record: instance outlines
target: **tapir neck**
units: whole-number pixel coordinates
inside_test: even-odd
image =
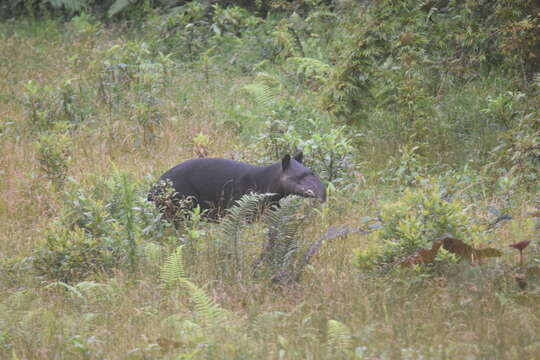
[[[254,170],[253,177],[257,183],[256,185],[259,191],[260,192],[264,192],[280,194],[283,192],[280,185],[281,163],[276,163],[271,165],[258,167]]]

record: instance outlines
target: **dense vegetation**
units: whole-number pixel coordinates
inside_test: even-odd
[[[352,1],[286,0],[236,1],[19,0],[0,3],[0,319],[0,359],[261,359],[375,359],[464,358],[530,359],[540,357],[540,193],[540,6],[534,1]],[[302,148],[307,164],[327,183],[329,198],[325,204],[293,197],[281,202],[281,207],[258,214],[262,196],[246,196],[219,222],[209,222],[198,210],[173,213],[168,207],[161,212],[145,198],[152,182],[171,166],[191,157],[225,157],[253,163],[268,163]]]

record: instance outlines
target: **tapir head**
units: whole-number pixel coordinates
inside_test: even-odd
[[[307,197],[317,198],[324,202],[326,199],[326,190],[324,185],[321,181],[318,176],[314,174],[311,170],[303,165],[303,154],[301,152],[293,157],[289,155],[284,156],[281,162],[281,167],[282,173],[280,179],[280,186],[284,194],[292,194]]]

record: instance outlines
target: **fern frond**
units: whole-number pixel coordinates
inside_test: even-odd
[[[170,288],[177,287],[182,287],[187,289],[190,295],[190,299],[195,305],[196,316],[202,320],[205,325],[215,325],[223,323],[227,318],[227,312],[216,303],[199,287],[188,279],[185,274],[182,251],[184,244],[177,247],[175,251],[167,258],[161,269],[160,277],[164,287]]]
[[[259,105],[263,107],[270,108],[275,102],[277,96],[276,91],[264,83],[255,83],[251,84],[245,85],[242,89],[252,96],[255,102]]]
[[[333,76],[334,69],[328,64],[316,59],[307,57],[293,57],[288,59],[288,62],[293,64],[297,66],[297,72],[296,70],[298,76],[304,76],[309,79],[320,81],[321,83],[325,83],[327,80]]]
[[[278,97],[281,92],[281,86],[280,82],[276,78],[269,74],[262,72],[257,74],[255,82],[251,84],[246,85],[241,89],[253,97],[254,101],[260,106],[267,108],[271,108],[277,101]]]
[[[116,0],[109,8],[107,12],[107,14],[109,18],[114,16],[122,11],[132,4],[133,0]]]
[[[161,268],[160,278],[165,288],[173,288],[183,284],[187,279],[185,274],[183,258],[182,251],[183,245],[177,247],[175,251],[169,256]]]
[[[540,89],[540,73],[538,73],[534,75],[533,81],[534,85],[538,88],[536,89]]]
[[[308,16],[305,21],[306,23],[310,23],[318,21],[323,22],[332,22],[338,20],[339,18],[336,14],[330,11],[316,11]]]
[[[190,281],[184,278],[180,282],[189,290],[191,299],[195,305],[196,314],[198,318],[202,319],[203,323],[210,326],[215,325],[219,325],[223,323],[227,320],[227,312],[222,308],[213,300],[199,287]]]
[[[262,194],[252,193],[243,196],[240,200],[237,201],[235,206],[227,210],[227,215],[222,219],[221,224],[224,234],[230,238],[237,238],[247,220],[250,220],[258,214],[261,204],[270,194]]]
[[[69,11],[78,11],[82,10],[87,7],[88,7],[88,1],[86,0],[49,0],[45,2],[49,2],[53,8],[58,9],[63,8]]]
[[[352,337],[350,329],[344,324],[336,320],[329,320],[328,324],[327,345],[328,351],[331,353],[346,353],[351,350],[352,341]]]
[[[279,45],[281,45],[282,50],[280,52],[281,57],[286,58],[293,55],[295,51],[295,40],[289,31],[285,28],[278,28],[276,31],[272,32],[272,35],[275,39]]]
[[[253,193],[245,195],[238,201],[235,206],[227,210],[227,215],[221,220],[221,228],[224,235],[218,245],[224,257],[232,258],[234,266],[234,271],[237,272],[243,268],[243,247],[241,243],[242,237],[242,233],[248,221],[253,220],[258,214],[263,203],[270,194],[257,194]]]
[[[272,211],[268,211],[265,216],[265,221],[268,228],[268,241],[263,258],[266,264],[273,271],[284,270],[288,268],[292,265],[294,255],[298,248],[298,232],[300,223],[296,215],[299,203],[302,200],[298,197],[290,197],[282,201],[281,207]]]
[[[62,287],[66,289],[70,294],[74,295],[80,299],[85,301],[85,298],[81,292],[75,287],[61,281],[57,281],[51,283],[44,287],[47,289],[55,287]]]

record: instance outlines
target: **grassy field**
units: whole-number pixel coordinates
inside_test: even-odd
[[[250,89],[248,85],[261,84],[263,74],[233,66],[233,55],[200,56],[196,61],[180,62],[152,48],[151,30],[125,32],[121,27],[105,27],[81,20],[62,23],[51,21],[0,23],[0,359],[536,359],[540,358],[540,289],[538,227],[534,214],[540,203],[537,187],[521,185],[511,171],[494,176],[485,167],[491,149],[499,142],[498,131],[511,111],[535,114],[536,89],[526,101],[516,98],[515,79],[504,73],[477,78],[462,86],[449,75],[439,94],[432,94],[433,114],[407,104],[429,98],[419,92],[409,101],[397,92],[397,109],[380,107],[362,118],[368,123],[343,130],[351,137],[346,145],[330,144],[327,148],[344,149],[341,177],[330,190],[326,204],[296,199],[293,217],[282,216],[285,225],[293,224],[298,258],[333,226],[367,230],[325,240],[295,283],[273,283],[268,276],[252,277],[250,267],[260,254],[269,230],[264,221],[235,226],[243,249],[239,264],[223,260],[220,245],[230,237],[225,226],[194,217],[177,231],[161,219],[151,203],[144,200],[151,183],[173,165],[202,154],[251,162],[278,161],[271,151],[270,121],[320,116],[304,110],[317,107],[313,96],[325,87],[307,77],[296,85],[285,80],[297,76],[280,64],[268,65],[266,75],[281,79],[277,94]],[[440,187],[457,210],[446,210],[445,196],[432,197],[441,210],[432,217],[447,220],[473,247],[496,247],[503,255],[475,262],[458,261],[447,253],[435,264],[406,268],[368,256],[384,245],[394,231],[425,236],[422,227],[439,230],[445,226],[404,216],[397,225],[390,222],[392,211],[414,214],[431,208],[407,192],[429,199],[431,189]],[[176,282],[163,276],[163,269],[181,243],[185,274]],[[398,110],[403,121],[420,130],[407,134],[387,120]],[[520,265],[519,253],[508,245],[532,239]],[[498,108],[486,99],[508,99],[515,109]],[[391,135],[399,133],[422,144],[418,150]],[[308,155],[318,154],[311,142],[292,138],[290,146],[312,146]],[[406,84],[414,88],[423,80],[412,76]],[[502,214],[511,214],[512,220],[494,222]],[[116,244],[125,251],[117,256],[112,249]],[[302,138],[301,123],[296,123],[298,138]],[[288,97],[289,108],[278,100]],[[55,250],[62,259],[51,260]],[[411,120],[409,110],[421,120]],[[318,169],[327,169],[311,158]]]

